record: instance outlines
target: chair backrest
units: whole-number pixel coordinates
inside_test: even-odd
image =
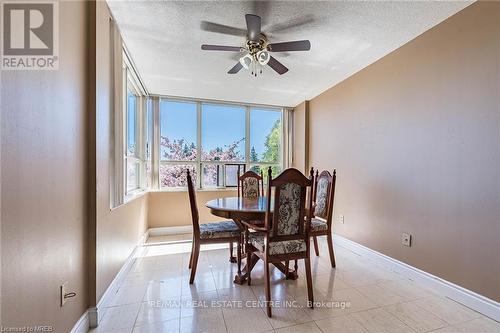
[[[242,175],[238,177],[238,196],[245,198],[256,198],[263,195],[263,176],[261,171],[261,176],[255,172],[250,170],[246,172]]]
[[[313,175],[312,170],[309,179],[298,170],[293,168],[287,169],[274,179],[271,179],[272,175],[271,167],[269,169],[269,178],[267,190],[267,196],[268,198],[265,221],[269,241],[275,241],[299,239],[304,239],[308,242],[308,232],[312,215],[312,199]],[[271,189],[274,188],[274,211],[271,215]],[[308,199],[306,208],[306,196]],[[306,215],[306,223],[303,222]]]
[[[326,220],[329,227],[331,223],[333,212],[333,207],[335,190],[336,178],[336,170],[333,171],[333,176],[329,171],[325,170],[320,173],[319,175],[317,170],[314,180],[314,194],[313,198],[314,204],[314,216],[322,218]]]
[[[191,213],[192,217],[193,229],[194,234],[197,235],[199,234],[199,214],[197,206],[196,195],[195,190],[192,179],[189,169],[187,169],[187,183]]]

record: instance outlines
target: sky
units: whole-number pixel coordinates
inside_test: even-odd
[[[218,147],[222,147],[245,137],[245,107],[211,104],[202,104],[202,145],[206,151]],[[196,103],[190,102],[183,102],[162,100],[160,106],[161,135],[177,140],[183,138],[190,142],[196,143],[196,128],[197,124],[196,109]],[[281,112],[277,111],[270,111],[262,109],[251,109],[250,116],[250,145],[255,147],[256,151],[260,157],[264,151],[265,147],[265,140],[276,120],[281,119]],[[238,149],[243,157],[245,150],[245,144],[243,140]]]

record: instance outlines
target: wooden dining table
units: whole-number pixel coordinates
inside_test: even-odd
[[[211,213],[216,216],[233,220],[239,227],[243,234],[246,230],[248,224],[251,229],[253,225],[255,229],[263,228],[267,205],[267,197],[250,198],[236,197],[225,197],[211,200],[206,203],[206,207],[210,209]],[[255,266],[259,259],[255,254],[252,258],[246,260],[246,264],[242,271],[237,273],[234,279],[234,283],[239,284],[243,284],[247,280],[249,271]],[[287,268],[284,263],[275,263],[274,265],[285,275],[286,279],[296,280],[298,277],[296,270]],[[274,203],[272,199],[270,212],[273,212]],[[241,222],[245,221],[246,225]]]

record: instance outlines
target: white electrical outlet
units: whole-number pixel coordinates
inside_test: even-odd
[[[411,234],[406,233],[402,233],[401,243],[405,246],[411,247],[411,242],[412,238]]]
[[[344,216],[345,215],[340,215],[339,218],[340,223],[343,224],[345,223]]]
[[[67,299],[65,296],[67,294],[68,282],[69,281],[65,281],[60,287],[60,305],[61,307],[66,303]]]

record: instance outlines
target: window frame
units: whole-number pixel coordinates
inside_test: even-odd
[[[123,47],[122,60],[123,58],[123,73],[122,98],[123,102],[122,111],[122,150],[121,181],[121,185],[123,196],[122,202],[117,205],[130,201],[150,188],[146,179],[146,169],[147,159],[145,146],[147,141],[146,136],[148,132],[145,127],[148,126],[147,115],[147,104],[149,97],[138,75],[125,47]],[[135,133],[135,141],[136,146],[133,154],[129,154],[128,147],[128,112],[129,108],[128,101],[128,97],[129,91],[136,96]],[[137,186],[132,189],[128,189],[128,163],[132,163],[137,166],[138,171],[136,176],[137,180]],[[154,158],[151,154],[150,159]]]
[[[142,170],[144,161],[142,154],[141,139],[143,137],[141,129],[142,129],[142,110],[141,103],[142,99],[140,94],[132,80],[133,80],[127,69],[125,96],[126,100],[124,111],[125,117],[124,115],[125,128],[124,132],[125,136],[125,152],[124,157],[125,177],[124,192],[126,198],[132,196],[142,190],[141,181]],[[136,107],[135,116],[135,124],[134,128],[135,136],[135,147],[133,155],[129,153],[128,144],[129,116],[128,118],[129,108],[129,92],[136,96],[135,109]],[[133,188],[129,189],[128,170],[128,165],[130,164],[137,165],[136,186]]]
[[[276,166],[283,170],[287,167],[287,159],[285,155],[285,146],[288,133],[285,127],[285,107],[255,104],[208,100],[201,99],[176,97],[157,95],[153,101],[157,106],[159,114],[162,100],[177,102],[196,103],[197,126],[196,149],[197,149],[196,160],[191,161],[175,160],[162,160],[160,156],[152,157],[158,162],[158,182],[156,191],[186,191],[186,186],[172,187],[162,187],[159,170],[162,165],[192,165],[196,171],[196,186],[198,190],[206,190],[210,191],[217,190],[234,190],[236,186],[226,186],[225,170],[227,165],[244,165],[244,170],[249,170],[254,166],[259,166],[262,170],[270,166]],[[216,161],[202,160],[201,156],[202,146],[202,108],[203,104],[216,105],[244,108],[245,112],[245,135],[244,139],[245,145],[244,160],[238,161]],[[281,140],[280,144],[279,161],[275,162],[260,162],[250,161],[251,140],[250,135],[250,118],[252,109],[256,109],[266,111],[280,113],[280,136]],[[203,186],[204,182],[203,167],[206,165],[223,165],[222,174],[222,186]],[[161,128],[161,120],[156,135],[160,138]]]

